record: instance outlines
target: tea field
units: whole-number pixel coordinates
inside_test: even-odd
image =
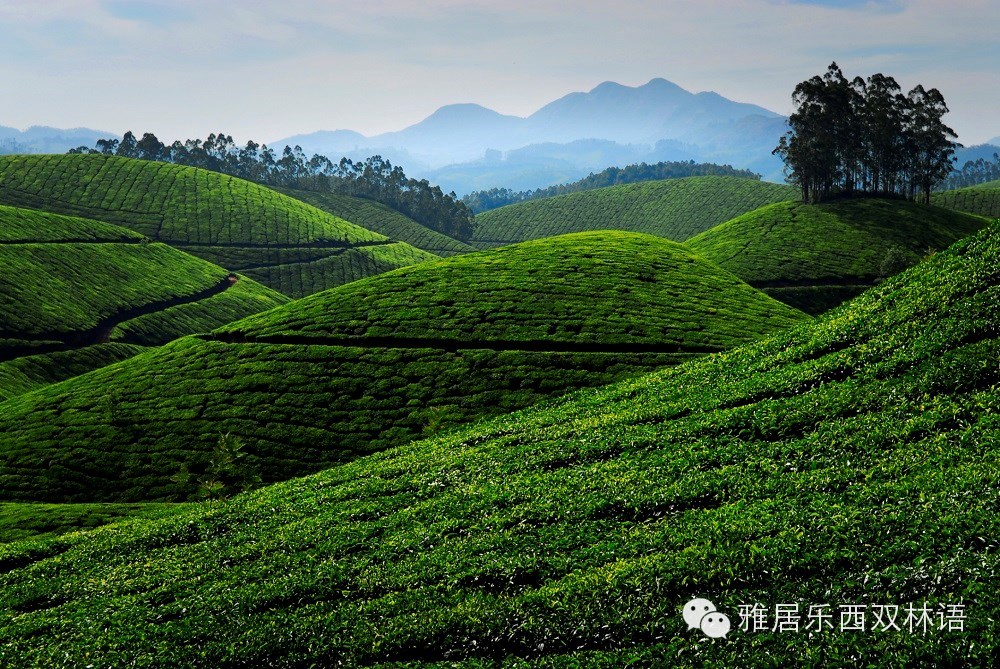
[[[953,190],[945,191],[932,194],[931,201],[934,205],[995,219],[1000,218],[1000,180],[974,186]]]
[[[509,412],[570,390],[602,384],[740,344],[809,319],[700,259],[679,244],[646,235],[613,232],[580,234],[440,260],[409,270],[399,270],[294,302],[265,319],[243,320],[209,335],[185,338],[122,363],[0,403],[0,476],[6,501],[121,502],[184,500],[198,492],[187,480],[176,480],[182,469],[196,477],[206,474],[221,435],[229,434],[246,444],[247,466],[264,481],[271,482],[307,473],[486,416]]]
[[[580,231],[611,229],[646,233],[677,241],[682,241],[714,226],[767,204],[793,199],[798,195],[794,187],[738,177],[704,176],[620,185],[536,200],[506,206],[479,214],[475,219],[473,246],[485,248]]]
[[[401,241],[441,257],[445,257],[474,250],[472,246],[434,230],[381,203],[347,195],[295,189],[277,189],[282,193],[307,203],[340,218],[395,240]]]
[[[324,289],[361,276],[353,274],[425,256],[401,241],[395,254],[380,253],[369,248],[392,241],[385,237],[258,184],[201,169],[164,163],[101,155],[0,156],[0,203],[95,219],[129,228],[151,239],[165,243],[230,270],[236,270],[249,254],[267,257],[271,249],[280,248],[310,254],[310,259],[331,257],[350,249],[360,256],[374,256],[367,262],[350,263],[343,271],[321,271],[317,277],[298,283]],[[280,274],[281,264],[264,263]],[[296,272],[310,272],[308,264]]]
[[[224,327],[218,331],[251,340],[285,336],[324,338],[419,338],[453,340],[467,344],[497,340],[546,342],[651,343],[687,350],[703,348],[720,350],[801,322],[805,316],[767,297],[676,243],[649,235],[615,231],[601,231],[564,235],[409,267],[354,283]]]
[[[60,381],[124,360],[145,350],[142,346],[113,343],[88,346],[83,348],[32,355],[27,355],[0,362],[0,401]]]
[[[860,293],[877,282],[919,262],[924,256],[931,254],[978,230],[988,223],[988,219],[941,208],[925,206],[901,200],[865,198],[843,200],[813,205],[791,202],[773,204],[743,215],[691,238],[684,243],[700,255],[774,297],[811,314],[820,313]]]
[[[233,498],[172,515],[0,547],[0,662],[8,666],[275,666],[659,666],[841,666],[989,666],[1000,629],[1000,488],[1000,369],[1000,227],[993,224],[838,308],[770,338],[599,389],[590,389]],[[784,603],[811,605],[899,605],[898,630],[860,632],[741,630],[739,605]],[[735,621],[728,638],[712,639],[686,626],[680,608],[694,596],[708,597]],[[929,625],[906,628],[905,606],[926,607]],[[962,631],[939,626],[950,606],[962,608]],[[197,343],[184,339],[170,346],[176,353]]]

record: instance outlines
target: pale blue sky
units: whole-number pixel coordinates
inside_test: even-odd
[[[661,76],[694,91],[711,90],[788,114],[792,87],[837,60],[849,76],[890,73],[907,89],[918,83],[941,89],[952,110],[948,118],[964,143],[973,144],[1000,134],[1000,38],[1000,1],[983,0],[621,0],[615,3],[574,0],[420,0],[217,2],[210,0],[0,0],[0,125],[89,126],[116,132],[152,130],[166,140],[225,130],[240,140],[267,140],[312,130],[349,128],[368,134],[403,128],[448,103],[476,102],[505,113],[525,115],[567,92],[590,89],[607,79],[634,86]]]

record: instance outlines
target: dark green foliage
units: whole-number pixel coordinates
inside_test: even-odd
[[[90,346],[75,350],[63,351],[33,355],[28,355],[0,363],[0,401],[54,383],[127,359],[143,351],[143,347],[116,343]]]
[[[713,177],[709,176],[622,185],[507,206],[476,216],[473,244],[482,247],[495,246],[580,231],[611,229],[646,233],[677,241],[681,241],[739,215],[767,204],[795,198],[795,189],[789,186],[734,177]]]
[[[945,192],[935,193],[932,197],[932,203],[938,206],[974,214],[990,218],[1000,218],[1000,180],[979,185]]]
[[[442,234],[378,202],[336,193],[290,189],[277,189],[289,196],[303,201],[338,217],[365,228],[411,245],[439,256],[445,257],[474,250],[471,246],[454,238]]]
[[[49,504],[27,503],[0,503],[0,544],[27,539],[41,540],[72,532],[87,530],[128,518],[150,518],[161,517],[190,508],[192,505],[157,503],[125,504]]]
[[[806,319],[672,242],[647,235],[603,231],[535,241],[503,249],[448,258],[358,282],[284,306],[270,317],[240,321],[210,337],[185,339],[129,361],[108,372],[98,371],[5,403],[0,412],[0,476],[11,499],[58,501],[130,501],[187,498],[197,481],[218,480],[208,470],[220,433],[244,440],[248,465],[268,482],[289,478],[485,416],[508,412],[576,388],[597,385],[758,338]],[[497,342],[513,343],[512,350],[489,350]],[[306,337],[297,341],[269,341],[271,336]],[[587,342],[597,345],[591,352],[573,346]]]
[[[705,258],[732,272],[748,283],[789,304],[816,315],[857,294],[880,279],[919,262],[930,250],[940,250],[983,227],[988,222],[984,218],[896,199],[847,199],[814,205],[786,202],[767,206],[715,227],[687,241],[686,245]]]
[[[919,192],[925,204],[929,202],[931,190],[952,171],[952,157],[958,145],[952,142],[958,135],[941,120],[949,110],[940,91],[918,85],[904,96],[899,85],[893,78],[877,73],[864,80],[859,77],[849,82],[835,62],[823,76],[815,76],[797,85],[791,97],[796,108],[788,120],[789,130],[774,150],[785,162],[788,181],[799,186],[802,201],[816,203],[837,194],[861,192],[914,198]]]
[[[1000,180],[1000,154],[994,152],[992,161],[988,161],[982,158],[972,161],[967,161],[960,170],[955,170],[938,185],[943,190],[963,188],[978,185]]]
[[[651,165],[644,163],[628,165],[623,168],[610,167],[598,173],[593,173],[575,182],[527,191],[516,192],[506,188],[494,188],[484,191],[476,191],[462,197],[462,201],[476,214],[510,204],[588,190],[623,184],[698,176],[714,175],[719,176],[732,176],[760,180],[761,176],[748,170],[738,170],[728,165],[720,165],[709,163],[695,164],[693,160],[688,162],[665,161]]]
[[[0,550],[0,661],[9,666],[77,667],[82,657],[98,666],[437,666],[856,666],[991,666],[1000,638],[999,490],[1000,396],[1000,228],[992,226],[812,323],[744,347],[439,436],[162,520],[144,521]],[[685,626],[679,608],[693,596],[705,596],[735,617],[739,603],[862,604],[965,604],[964,632],[746,633],[734,629],[727,640],[712,641]]]
[[[280,481],[420,437],[426,426],[435,421],[437,429],[519,409],[550,395],[605,383],[692,357],[684,354],[619,354],[375,348],[224,343],[185,338],[108,370],[100,370],[5,402],[0,413],[0,476],[4,480],[3,499],[42,501],[142,501],[187,499],[207,474],[220,433],[229,433],[245,441],[248,464],[267,482]],[[174,478],[185,467],[191,479]]]
[[[249,338],[288,335],[324,337],[382,337],[452,339],[457,341],[642,342],[677,346],[682,349],[725,348],[774,332],[802,320],[805,316],[770,299],[676,243],[650,235],[613,231],[565,235],[405,268],[342,287],[219,329]]]

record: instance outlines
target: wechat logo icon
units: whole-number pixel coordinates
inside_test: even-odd
[[[727,615],[718,611],[715,605],[709,600],[702,598],[694,598],[684,606],[683,615],[689,629],[699,628],[707,636],[713,638],[721,638],[726,636],[731,629],[731,623]]]

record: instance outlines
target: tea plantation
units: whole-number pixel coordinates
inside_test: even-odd
[[[1000,180],[974,186],[932,194],[932,203],[938,206],[992,218],[1000,218]]]
[[[180,314],[196,308],[202,317],[194,324],[179,319],[169,325],[175,336],[209,330],[234,319],[287,302],[285,297],[245,279],[240,289],[222,299],[234,282],[225,270],[161,243],[152,243],[139,235],[108,224],[8,207],[0,207],[0,286],[0,339],[8,343],[0,351],[19,341],[60,341],[70,346],[97,343],[106,337],[100,330],[133,317],[174,306],[173,314]],[[34,229],[40,241],[32,241],[29,230]],[[215,305],[224,301],[228,308],[216,311]],[[132,342],[142,344],[158,343],[139,338]]]
[[[44,504],[22,503],[0,503],[0,544],[31,538],[37,540],[101,526],[131,517],[158,517],[188,509],[191,505],[153,503],[131,504]]]
[[[0,662],[6,666],[403,666],[742,666],[990,666],[1000,630],[1000,488],[1000,327],[1000,227],[994,224],[817,319],[765,340],[601,389],[590,389],[522,411],[159,520],[137,520],[88,532],[0,546]],[[756,603],[773,612],[778,603],[798,603],[802,627],[809,606],[891,605],[900,606],[897,630],[771,632],[740,630],[739,606]],[[707,597],[733,618],[733,631],[723,640],[686,627],[680,608],[695,596]],[[962,631],[939,626],[951,606],[963,605]],[[924,623],[907,621],[906,606],[929,611]],[[197,343],[187,340],[170,345],[175,355]]]
[[[468,344],[498,340],[546,342],[645,343],[676,347],[681,350],[721,350],[802,321],[804,315],[770,299],[676,243],[649,235],[615,231],[600,231],[565,235],[405,268],[298,301],[285,307],[221,328],[220,332],[251,339],[297,336],[320,342],[332,338],[400,338],[453,340]]]
[[[0,362],[0,401],[60,381],[124,360],[143,351],[145,347],[115,343],[113,344],[99,344],[78,349],[24,356]]]
[[[988,219],[936,207],[929,207],[901,200],[867,198],[843,200],[814,205],[786,202],[760,208],[691,238],[685,244],[699,254],[774,297],[811,314],[820,313],[858,294],[880,280],[917,263],[927,254],[933,253],[978,230],[988,223]]]
[[[236,280],[221,268],[161,243],[153,243],[135,231],[102,222],[0,205],[0,345],[0,398],[8,398],[124,359],[142,350],[136,346],[107,345],[111,340],[146,346],[160,344],[188,334],[208,331],[220,325],[283,304],[288,298],[248,279]]]
[[[273,268],[281,277],[281,267],[269,253],[277,247],[287,251],[278,263],[306,263],[294,271],[308,274],[316,258],[331,258],[350,250],[361,256],[373,256],[367,261],[344,263],[334,258],[333,265],[345,265],[341,271],[327,271],[324,265],[316,278],[298,283],[319,291],[367,275],[363,273],[423,259],[429,255],[400,242],[395,252],[387,253],[373,250],[392,240],[262,186],[222,174],[178,165],[101,155],[36,155],[0,157],[0,203],[92,218],[124,226],[157,241],[164,242],[230,270],[236,270],[249,255],[263,258],[259,264]],[[281,291],[281,280],[270,286]]]
[[[797,190],[790,186],[736,177],[706,176],[628,184],[575,193],[510,205],[479,214],[475,219],[473,245],[484,248],[579,231],[612,229],[646,233],[677,241],[682,241],[723,222],[767,204],[796,198]]]
[[[383,204],[362,198],[339,194],[295,189],[276,189],[284,194],[307,203],[338,217],[367,229],[406,243],[439,256],[445,257],[474,250],[470,245],[431,229],[395,210]]]
[[[104,370],[99,370],[0,404],[0,478],[6,500],[58,502],[184,500],[197,491],[177,474],[184,469],[196,477],[206,474],[221,434],[229,434],[245,442],[248,466],[265,482],[286,479],[482,417],[511,411],[572,389],[603,384],[751,340],[808,319],[805,315],[777,302],[700,259],[678,244],[646,235],[612,232],[583,234],[436,261],[422,270],[400,270],[292,303],[269,318],[239,322],[213,335],[182,339]],[[485,289],[488,278],[497,290]]]

